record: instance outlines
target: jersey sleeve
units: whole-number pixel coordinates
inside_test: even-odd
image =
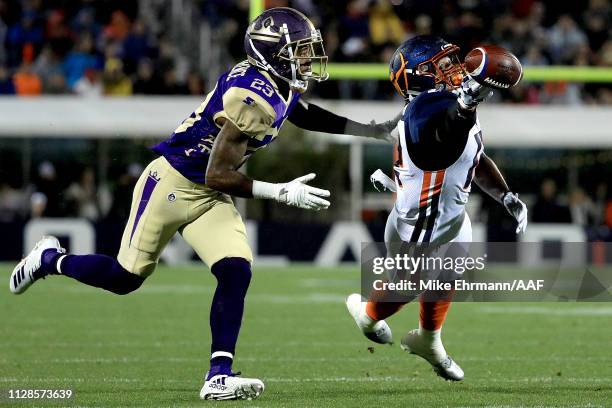
[[[404,121],[406,128],[406,134],[409,135],[409,142],[414,143],[425,143],[429,141],[428,138],[435,132],[436,128],[445,122],[447,113],[452,106],[456,105],[456,95],[447,91],[437,91],[433,92],[424,92],[417,96],[408,106],[404,114]]]
[[[274,122],[276,118],[275,110],[267,100],[259,94],[251,90],[240,87],[234,86],[228,89],[223,95],[222,99],[223,103],[223,110],[215,114],[215,119],[223,117],[230,121],[240,129],[245,134],[250,137],[258,137],[264,135]]]

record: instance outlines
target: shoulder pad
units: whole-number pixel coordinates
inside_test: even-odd
[[[268,78],[253,67],[251,67],[245,71],[244,75],[233,77],[228,76],[226,82],[226,91],[230,88],[235,87],[246,89],[259,95],[273,106],[283,102],[275,90],[275,85]]]
[[[223,103],[223,110],[217,114],[225,117],[232,122],[244,133],[252,137],[258,137],[265,133],[276,120],[277,114],[273,106],[268,99],[251,89],[246,89],[242,87],[230,87],[223,95],[222,99]]]
[[[456,95],[448,91],[437,91],[434,90],[421,93],[410,102],[405,109],[403,117],[407,141],[411,143],[418,143],[422,138],[422,131],[427,125],[429,121],[442,111],[446,110],[452,104],[456,102]]]

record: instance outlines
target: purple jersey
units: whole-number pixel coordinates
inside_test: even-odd
[[[219,78],[213,91],[209,93],[203,103],[187,118],[180,125],[169,138],[153,147],[153,151],[165,157],[173,167],[189,180],[198,183],[205,183],[205,174],[210,154],[214,141],[220,130],[215,120],[221,117],[231,121],[245,134],[249,136],[248,144],[243,163],[256,151],[272,142],[276,137],[280,128],[299,99],[300,93],[290,91],[286,101],[280,93],[275,83],[267,73],[256,69],[245,60]]]

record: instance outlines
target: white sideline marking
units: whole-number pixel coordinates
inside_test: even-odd
[[[563,309],[565,308],[556,306],[552,307],[542,306],[506,306],[500,307],[488,306],[484,306],[478,309],[484,313],[504,314],[526,314],[543,315],[566,316],[612,316],[612,306],[603,305],[601,306],[586,306],[564,310]]]
[[[263,377],[262,380],[266,382],[279,383],[301,383],[308,382],[312,383],[321,382],[373,382],[377,381],[396,382],[414,382],[423,381],[423,377],[370,376],[372,377],[312,377],[308,378],[292,377]],[[59,378],[55,377],[41,378],[34,378],[26,377],[22,378],[12,377],[0,377],[0,383],[25,382],[76,382],[80,383],[101,381],[111,383],[149,383],[153,382],[158,383],[191,383],[175,379],[125,378],[116,377],[112,378],[100,378],[96,377],[88,378],[75,378],[67,377]],[[550,383],[563,382],[586,383],[607,383],[612,381],[612,377],[604,378],[594,377],[528,377],[509,379],[484,377],[482,378],[473,378],[468,382],[503,383]]]
[[[125,357],[104,357],[88,358],[76,357],[74,358],[57,358],[45,359],[21,360],[30,364],[88,364],[97,363],[116,364],[120,363],[129,364],[137,363],[141,364],[154,363],[177,363],[181,364],[188,363],[200,363],[204,364],[208,363],[208,357],[175,357],[153,358]],[[475,357],[471,357],[462,358],[460,362],[525,362],[529,361],[538,362],[584,362],[588,361],[605,362],[612,361],[612,357],[601,357],[597,356],[579,357],[550,356],[552,357],[539,357],[535,358],[521,357],[493,357],[489,358]],[[335,363],[339,361],[371,363],[374,361],[379,362],[389,362],[397,360],[397,356],[392,355],[373,357],[374,356],[365,357],[299,357],[282,357],[282,361],[298,363]],[[243,362],[257,362],[261,363],[278,361],[280,357],[241,357],[236,360]],[[4,364],[10,364],[12,360],[6,359],[2,359],[0,362]]]
[[[147,363],[177,363],[181,364],[188,363],[208,363],[209,359],[204,357],[189,358],[185,357],[149,358],[119,357],[111,357],[109,358],[63,358],[41,359],[27,360],[27,364],[90,364],[94,363],[98,364],[102,363],[113,364],[121,363],[130,364],[136,363],[140,364]],[[303,363],[308,362],[316,363],[345,361],[358,362],[372,362],[373,358],[317,358],[283,357],[282,360],[288,362],[299,362]],[[269,357],[271,358],[245,357],[241,357],[238,361],[247,362],[277,362],[279,358]],[[3,358],[0,362],[7,364],[11,362]],[[390,358],[385,360],[392,360]]]
[[[360,382],[383,381],[402,382],[409,381],[413,382],[422,381],[423,377],[409,377],[373,376],[371,377],[325,377],[303,378],[264,378],[264,381],[281,383],[304,382]],[[546,383],[563,382],[563,381],[580,383],[585,382],[597,382],[606,383],[612,381],[612,378],[601,378],[597,377],[593,378],[567,377],[568,378],[558,377],[527,377],[512,379],[501,379],[488,378],[471,378],[468,382],[477,382],[516,383]]]
[[[326,293],[317,293],[319,292],[302,295],[285,295],[263,294],[259,293],[251,295],[247,295],[247,302],[268,303],[292,304],[301,303],[309,304],[316,303],[334,303],[343,304],[346,296],[342,294]]]
[[[346,296],[344,293],[325,293],[317,292],[305,293],[297,295],[284,295],[258,292],[260,293],[247,294],[247,302],[257,303],[292,304],[343,303]],[[144,286],[132,295],[134,296],[143,295],[166,295],[170,294],[191,295],[212,295],[214,292],[214,288],[185,285],[155,284],[156,285]],[[79,294],[84,293],[91,294],[97,292],[93,289],[85,286],[56,287],[54,291]]]
[[[172,284],[158,284],[146,285],[146,284],[132,295],[133,296],[139,294],[147,294],[149,295],[158,294],[211,294],[215,292],[213,287]],[[80,294],[103,293],[98,290],[88,286],[77,285],[73,286],[65,286],[52,288],[54,291]]]
[[[335,287],[350,288],[355,286],[355,279],[335,279],[313,278],[304,278],[299,280],[298,279],[298,284],[303,287],[314,288],[326,288]]]
[[[125,347],[135,347],[139,348],[150,347],[162,347],[191,346],[200,347],[206,344],[203,339],[202,341],[182,341],[154,342],[150,343],[144,342],[120,341],[96,342],[89,342],[85,344],[86,348],[107,348],[112,346]],[[296,347],[300,348],[306,346],[321,348],[322,347],[336,347],[339,345],[346,347],[366,347],[368,343],[355,341],[351,342],[341,341],[315,341],[311,342],[305,341],[289,341],[283,343],[283,347]],[[24,347],[29,348],[36,347],[41,348],[45,347],[52,348],[74,348],[76,343],[68,342],[47,342],[41,343],[36,341],[26,342],[22,341],[18,343],[4,342],[0,338],[0,348],[7,348]],[[249,347],[259,347],[269,349],[271,343],[267,342],[249,342]]]

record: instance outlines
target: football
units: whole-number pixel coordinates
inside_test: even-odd
[[[523,72],[522,66],[517,57],[511,52],[505,48],[493,45],[483,45],[472,50],[466,55],[464,63],[467,73],[477,81],[483,85],[498,89],[507,89],[518,84],[522,78]]]

